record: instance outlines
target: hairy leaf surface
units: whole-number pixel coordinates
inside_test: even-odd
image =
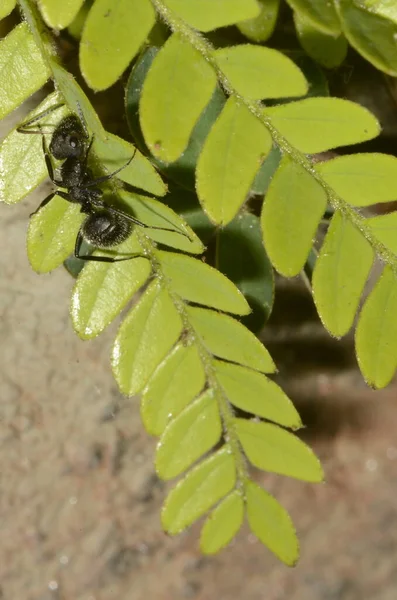
[[[260,10],[258,3],[254,0],[227,0],[190,0],[187,2],[184,0],[164,0],[164,4],[191,26],[203,32],[207,32],[217,28],[234,24],[239,21],[257,17]]]
[[[214,509],[205,522],[201,532],[200,543],[200,549],[205,554],[214,554],[227,545],[235,536],[243,523],[244,515],[244,501],[241,492],[235,490],[230,494]]]
[[[385,215],[381,215],[367,219],[366,224],[371,228],[377,239],[381,242],[393,253],[397,256],[397,212],[395,211]]]

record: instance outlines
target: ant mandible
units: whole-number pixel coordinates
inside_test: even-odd
[[[129,165],[135,156],[136,150],[124,165],[108,175],[94,178],[92,172],[87,165],[89,153],[94,140],[93,135],[88,143],[88,135],[84,130],[78,117],[72,114],[62,119],[53,132],[48,151],[46,146],[45,135],[39,123],[38,130],[30,127],[51,112],[63,105],[58,104],[26,121],[17,128],[17,132],[29,134],[42,134],[42,147],[49,177],[54,185],[67,191],[58,189],[47,196],[32,215],[36,213],[53,199],[57,194],[69,202],[80,204],[80,211],[87,215],[77,235],[74,252],[75,257],[87,261],[94,261],[111,263],[135,258],[143,255],[135,254],[118,257],[87,255],[80,254],[81,247],[84,240],[94,247],[102,249],[109,249],[116,246],[128,238],[134,224],[141,227],[178,233],[190,239],[185,232],[163,227],[151,226],[140,221],[118,208],[108,205],[101,199],[103,192],[98,185],[112,178],[123,169]],[[58,160],[63,160],[60,170],[60,179],[55,179],[51,156]]]

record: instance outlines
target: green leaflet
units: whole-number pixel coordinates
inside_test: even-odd
[[[264,113],[272,118],[272,123],[292,146],[305,153],[317,153],[341,146],[359,143],[376,137],[380,131],[380,126],[375,116],[363,107],[347,100],[336,98],[327,98],[314,97],[265,109]]]
[[[155,22],[155,12],[150,0],[119,0],[115,3],[111,0],[96,0],[91,8],[86,20],[82,35],[80,46],[80,67],[83,75],[90,87],[96,90],[103,90],[114,84],[122,74],[145,41]]]
[[[244,515],[244,501],[241,492],[235,490],[230,494],[214,509],[205,522],[201,532],[200,543],[200,549],[205,554],[214,554],[227,545],[235,536],[243,523]]]
[[[240,323],[234,319],[221,313],[211,310],[188,306],[187,311],[190,323],[193,327],[210,353],[221,358],[241,364],[257,370],[269,373],[273,373],[277,370],[268,352],[255,335],[254,335]]]
[[[70,203],[56,195],[52,200],[30,219],[27,237],[27,251],[29,260],[32,267],[37,273],[46,273],[60,266],[67,257],[73,252],[77,235],[84,217],[80,212],[78,205]]]
[[[181,318],[166,290],[165,291],[156,279],[147,289],[139,301],[132,309],[123,322],[116,337],[112,352],[112,365],[114,376],[122,393],[131,396],[141,391],[158,365],[167,355],[180,336],[183,327]]]
[[[320,462],[309,447],[293,434],[273,424],[262,422],[249,421],[239,418],[234,420],[236,429],[239,439],[248,458],[255,467],[268,471],[274,472],[299,479],[312,482],[319,482],[323,480],[323,474]]]
[[[292,277],[298,274],[304,266],[312,244],[318,225],[326,207],[327,199],[326,193],[317,181],[301,166],[285,156],[282,160],[270,184],[262,210],[261,220],[264,244],[269,256],[277,270],[286,277]]]
[[[235,24],[240,21],[257,17],[260,11],[258,3],[254,0],[227,0],[188,0],[164,0],[164,4],[172,11],[184,20],[189,25],[203,32],[207,32],[217,28]]]
[[[244,97],[253,99],[276,98],[303,96],[308,92],[308,84],[303,74],[293,61],[283,54],[273,49],[251,44],[245,44],[219,49],[214,52],[215,59],[235,90]]]
[[[140,102],[140,119],[142,131],[147,145],[154,156],[166,162],[173,162],[180,156],[187,146],[190,135],[201,113],[211,98],[216,85],[216,76],[213,70],[196,49],[178,34],[173,34],[162,47],[153,61],[143,86]]]
[[[0,7],[0,20],[6,17],[14,8],[16,4],[16,0],[2,0],[2,4]]]
[[[256,0],[260,6],[260,11],[259,16],[237,23],[237,26],[243,35],[244,35],[249,39],[256,42],[265,42],[272,34],[276,25],[280,2],[280,0]]]
[[[367,219],[366,223],[372,230],[378,240],[382,243],[393,253],[397,255],[397,211],[391,213]]]
[[[252,331],[257,332],[261,330],[271,312],[274,298],[274,274],[272,266],[263,245],[260,221],[258,217],[249,213],[240,213],[227,226],[216,231],[217,241],[216,267],[236,284],[247,300],[252,310],[251,314],[243,317],[242,323]]]
[[[299,557],[299,545],[294,526],[288,513],[269,493],[253,482],[247,482],[245,490],[246,494],[247,516],[249,524],[251,530],[261,542],[267,546],[277,557],[289,566],[294,566]]]
[[[355,4],[363,8],[363,9],[367,9],[370,13],[374,13],[378,15],[386,18],[397,23],[397,6],[395,0],[355,0]]]
[[[365,238],[354,226],[351,222],[344,218],[340,212],[336,212],[333,217],[328,231],[315,265],[312,282],[314,298],[319,315],[324,325],[333,336],[340,337],[348,332],[353,323],[363,290],[373,262],[374,254],[373,250]]]
[[[161,435],[169,421],[178,416],[183,409],[196,397],[203,388],[205,383],[205,374],[196,345],[186,346],[182,343],[175,347],[169,355],[158,368],[150,380],[142,396],[141,407],[141,416],[146,430],[153,435]]]
[[[92,339],[101,333],[121,311],[147,280],[151,272],[151,265],[149,260],[145,258],[134,258],[130,260],[112,263],[100,262],[89,262],[81,272],[78,277],[73,291],[71,303],[71,315],[74,328],[77,334],[83,339]],[[135,234],[121,244],[109,251],[103,250],[94,251],[95,255],[120,256],[134,254],[142,254],[142,248]]]
[[[207,305],[220,310],[236,314],[246,314],[251,311],[242,293],[235,287],[233,283],[215,269],[198,260],[179,254],[169,252],[157,251],[157,255],[161,263],[163,273],[170,281],[173,291],[186,300],[200,304]]]
[[[358,7],[350,0],[338,0],[336,5],[341,21],[343,32],[352,46],[370,62],[377,68],[392,76],[397,76],[397,57],[396,46],[397,24],[386,19],[371,13]]]
[[[227,363],[217,360],[215,366],[217,377],[231,403],[244,411],[251,413],[293,429],[299,429],[302,425],[300,418],[294,406],[278,385],[262,374],[238,365]]]
[[[358,322],[355,339],[357,356],[361,372],[368,384],[376,388],[385,387],[391,380],[397,367],[397,321],[396,317],[397,295],[397,282],[396,277],[389,266],[386,266],[381,276],[363,306]]]
[[[367,206],[381,202],[389,202],[397,198],[397,158],[390,155],[378,153],[360,153],[338,157],[326,162],[316,164],[315,168],[329,185],[346,201],[355,206]]]
[[[232,490],[235,484],[236,476],[234,460],[229,448],[226,444],[222,449],[203,461],[186,475],[169,494],[163,506],[162,519],[163,528],[172,535],[179,533],[201,516],[212,506]]]
[[[59,30],[66,28],[70,25],[76,16],[83,4],[85,0],[62,0],[62,3],[57,0],[38,0],[38,5],[44,20],[49,27]]]
[[[305,18],[311,22],[313,26],[327,34],[334,35],[339,35],[341,28],[336,10],[333,2],[328,2],[316,0],[287,0],[288,4],[298,13],[301,13]]]
[[[0,120],[16,108],[26,99],[36,91],[41,88],[50,76],[50,69],[44,61],[27,24],[23,22],[15,27],[0,43],[0,70],[2,83],[0,87]]]
[[[48,175],[43,153],[41,136],[18,133],[15,127],[0,144],[0,175],[1,179],[0,192],[0,200],[10,204],[19,202],[42,182]],[[52,106],[60,103],[61,99],[60,94],[56,93],[51,94],[33,111],[28,115],[28,119]],[[49,114],[42,122],[42,124],[56,125],[68,112],[65,106]],[[46,142],[48,146],[52,134],[46,136]]]
[[[211,449],[220,439],[222,432],[222,427],[217,403],[212,390],[208,390],[188,406],[174,419],[168,424],[157,446],[156,459],[156,469],[160,478],[167,480],[179,475],[192,465],[195,461]]]
[[[342,34],[338,35],[327,33],[312,24],[310,20],[305,17],[304,13],[295,12],[294,17],[295,27],[298,34],[299,40],[303,48],[308,55],[320,64],[326,68],[336,68],[343,62],[346,57],[348,48],[347,40]]]
[[[225,224],[232,220],[244,202],[260,165],[269,153],[272,147],[272,139],[268,131],[243,104],[239,104],[235,97],[230,97],[220,115],[210,131],[197,164],[197,192],[203,208],[212,221],[218,224]]]

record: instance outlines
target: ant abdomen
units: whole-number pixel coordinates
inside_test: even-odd
[[[99,248],[107,248],[115,246],[126,240],[129,236],[133,225],[124,218],[124,217],[106,210],[99,210],[89,215],[84,222],[82,226],[82,232],[84,237],[90,244]]]

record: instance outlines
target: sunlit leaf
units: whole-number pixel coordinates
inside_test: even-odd
[[[186,346],[181,343],[175,348],[158,368],[149,383],[142,396],[141,409],[141,414],[144,425],[148,432],[158,436],[162,434],[168,422],[179,414],[198,394],[203,389],[205,382],[205,374],[196,345]]]
[[[293,404],[279,386],[262,374],[238,365],[222,362],[217,360],[215,364],[218,379],[225,391],[230,402],[234,405],[243,410],[275,422],[287,427],[295,429],[300,428],[302,424],[299,416]]]
[[[0,20],[6,17],[14,8],[16,4],[16,0],[2,0],[2,3],[0,7]]]
[[[57,0],[39,0],[38,4],[44,20],[49,27],[60,30],[66,28],[73,21],[84,2],[84,0],[62,0],[62,3]]]
[[[339,34],[341,29],[337,13],[333,2],[314,0],[287,0],[288,4],[298,13],[302,14],[305,18],[311,22],[313,26],[327,33],[336,35]]]
[[[261,164],[272,148],[272,140],[269,133],[243,104],[239,104],[235,97],[230,97],[210,132],[205,143],[197,165],[197,192],[204,210],[213,221],[219,224],[226,224],[234,217],[246,199],[255,176]]]
[[[317,181],[297,163],[288,158],[284,157],[270,184],[263,207],[261,219],[265,248],[276,269],[282,274],[288,277],[296,276],[304,266],[311,247],[318,225],[326,207],[327,199],[326,193]]]
[[[261,542],[265,545],[281,560],[289,566],[293,566],[297,561],[299,557],[299,545],[294,526],[290,517],[286,510],[267,492],[255,483],[250,481],[246,485],[245,491],[246,495],[247,515],[249,525],[251,530]]]
[[[386,18],[397,23],[397,6],[395,0],[355,0],[356,5],[366,9],[370,12]]]
[[[235,426],[239,439],[248,458],[253,465],[261,469],[312,482],[320,482],[323,478],[323,472],[319,461],[310,448],[295,435],[275,425],[264,422],[257,422],[239,418],[235,422]]]
[[[397,255],[397,212],[395,211],[385,215],[381,215],[367,219],[365,222],[371,229],[377,239],[381,242],[393,253]]]
[[[185,471],[199,458],[212,448],[221,439],[222,427],[217,403],[212,390],[207,390],[168,424],[157,447],[156,458],[156,469],[160,478],[167,480],[173,478]]]
[[[123,322],[116,337],[112,352],[112,361],[113,373],[122,393],[131,396],[141,391],[158,365],[167,355],[181,334],[183,326],[181,318],[167,292],[161,286],[158,281],[154,281],[145,292],[139,301],[132,309]]]
[[[359,143],[376,137],[380,132],[380,126],[375,116],[365,108],[348,100],[337,98],[326,98],[315,97],[264,109],[266,114],[271,117],[272,123],[289,142],[300,151],[306,153],[317,153],[341,146]]]
[[[254,0],[227,0],[188,0],[164,0],[164,4],[190,25],[196,29],[205,32],[221,27],[231,25],[243,20],[254,18],[259,14],[260,9],[258,3]]]
[[[327,68],[336,68],[343,62],[347,54],[348,46],[346,38],[341,34],[333,34],[327,33],[312,24],[310,20],[306,18],[303,13],[294,13],[294,20],[300,43],[307,54],[323,66]]]
[[[223,311],[238,314],[248,314],[250,309],[243,295],[226,277],[210,266],[196,259],[179,254],[168,252],[158,251],[157,254],[161,262],[163,273],[170,281],[173,291],[186,300],[200,304],[207,305]]]
[[[397,296],[397,280],[391,268],[386,266],[379,280],[365,302],[360,315],[356,331],[356,351],[360,369],[367,383],[377,388],[385,387],[391,380],[397,368],[397,320],[396,316]]]
[[[147,145],[154,156],[166,162],[171,162],[176,160],[186,148],[191,133],[201,113],[213,94],[216,84],[216,74],[198,51],[178,34],[173,34],[166,42],[153,61],[143,86],[140,103],[140,118],[141,126]]]
[[[80,47],[80,65],[81,71],[88,84],[95,90],[104,90],[116,82],[141,47],[155,22],[155,12],[150,0],[119,0],[115,3],[111,0],[96,0],[90,10],[83,30]]]
[[[340,212],[336,212],[333,217],[319,255],[316,261],[312,282],[314,299],[322,322],[332,335],[340,337],[346,334],[352,325],[369,272],[371,268],[374,256],[373,250],[368,242],[349,220],[343,217]]]
[[[257,17],[246,20],[239,23],[237,25],[240,31],[249,39],[256,42],[265,42],[272,34],[276,24],[279,8],[280,0],[256,0],[260,6],[260,13]]]
[[[92,261],[88,263],[78,277],[72,296],[71,311],[72,322],[75,330],[82,339],[90,339],[100,334],[121,311],[136,292],[141,288],[148,278],[151,272],[150,260],[137,257],[130,260],[120,261],[112,263]],[[110,256],[119,257],[143,253],[135,234],[118,246],[111,249]],[[109,251],[99,250],[93,254],[101,256],[109,255]]]
[[[177,534],[201,516],[206,513],[208,509],[232,490],[235,484],[236,476],[234,458],[226,444],[222,449],[205,460],[191,470],[184,479],[180,481],[177,485],[169,494],[164,504],[162,515],[162,523],[165,530],[172,534]]]
[[[276,369],[269,353],[257,337],[236,320],[224,314],[211,310],[194,307],[187,307],[190,322],[206,347],[211,353],[218,357],[244,365],[257,370],[269,373],[273,373]]]
[[[26,99],[36,91],[42,87],[51,74],[49,68],[43,59],[26,22],[23,22],[15,27],[0,43],[0,70],[1,74],[0,99],[0,119],[16,108]]]
[[[235,490],[224,499],[213,511],[208,517],[201,531],[200,544],[201,551],[205,554],[214,554],[227,545],[234,537],[242,525],[244,516],[244,503],[241,491]]]

